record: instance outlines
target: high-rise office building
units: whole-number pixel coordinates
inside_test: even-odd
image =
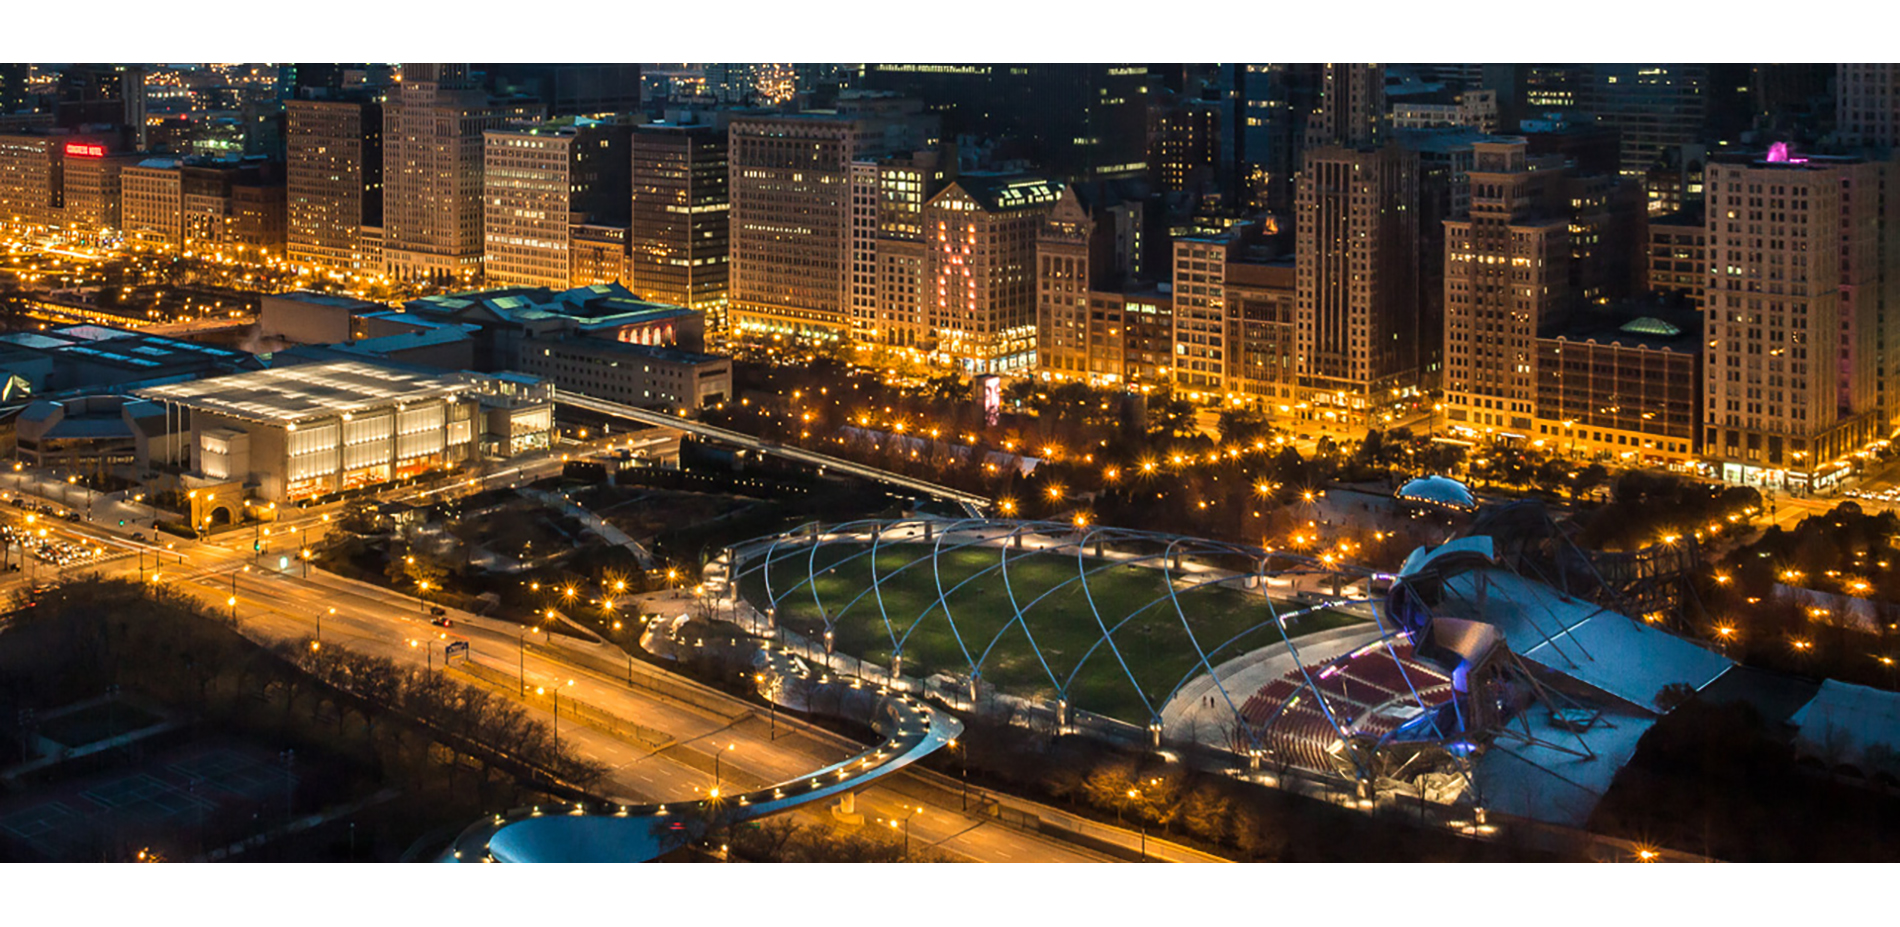
[[[122,173],[125,168],[139,162],[143,156],[136,153],[114,152],[102,141],[69,140],[65,143],[62,175],[64,191],[64,224],[68,234],[81,242],[98,243],[117,236],[122,226]]]
[[[1707,271],[1707,227],[1702,208],[1699,204],[1693,211],[1666,214],[1649,219],[1646,224],[1649,248],[1646,287],[1653,294],[1680,297],[1686,306],[1697,309],[1703,307],[1705,290],[1709,279]]]
[[[1231,354],[1228,383],[1229,389],[1285,414],[1291,412],[1297,402],[1298,314],[1298,273],[1295,261],[1282,258],[1273,260],[1231,260],[1226,263],[1223,290],[1227,320],[1226,344]]]
[[[729,171],[726,129],[723,125],[664,122],[634,127],[631,139],[631,225],[628,235],[627,287],[643,299],[691,308],[704,313],[708,329],[725,331],[729,272]]]
[[[63,147],[68,137],[52,134],[31,133],[0,135],[0,225],[12,234],[22,235],[57,226],[62,222],[62,192]]]
[[[853,163],[893,154],[936,147],[938,121],[922,114],[919,103],[885,96],[856,96],[840,100],[839,110],[786,115],[749,115],[734,117],[729,127],[730,271],[728,320],[735,333],[840,339],[850,337],[853,292]]]
[[[1089,340],[1090,245],[1096,225],[1074,187],[1065,188],[1051,209],[1037,240],[1037,279],[1038,365],[1043,371],[1065,379],[1082,379],[1093,382],[1105,374],[1122,375],[1121,358],[1097,357]]]
[[[1155,322],[1155,305],[1167,301],[1170,310],[1161,327],[1171,329],[1171,300],[1153,298],[1151,285],[1136,283],[1134,254],[1139,250],[1142,202],[1124,197],[1116,182],[1065,186],[1038,236],[1038,368],[1056,379],[1081,379],[1093,384],[1115,384],[1133,375],[1140,365],[1130,361],[1138,340],[1131,340],[1131,329],[1140,321]],[[1150,370],[1171,364],[1166,345],[1170,332],[1163,331],[1161,356],[1148,364]]]
[[[1219,233],[1182,235],[1174,239],[1172,276],[1173,310],[1172,327],[1175,350],[1172,374],[1173,382],[1196,393],[1231,391],[1228,382],[1228,320],[1224,289],[1226,264],[1240,245],[1246,229],[1231,229]]]
[[[384,224],[382,236],[385,267],[399,278],[473,279],[481,273],[484,248],[483,223],[483,132],[515,120],[539,116],[540,104],[492,101],[471,79],[465,64],[406,64],[400,84],[384,104]]]
[[[1290,214],[1293,201],[1293,181],[1307,121],[1320,93],[1319,66],[1307,64],[1221,64],[1216,80],[1222,108],[1221,150],[1218,158],[1224,186],[1236,203],[1251,209],[1262,209],[1283,215]]]
[[[145,71],[142,67],[125,65],[73,64],[60,67],[54,109],[55,124],[62,127],[75,128],[86,125],[109,125],[126,129],[128,146],[141,151],[146,147],[146,112]]]
[[[1439,390],[1443,367],[1444,317],[1445,219],[1464,215],[1469,207],[1470,185],[1468,175],[1474,163],[1474,145],[1491,137],[1471,129],[1439,129],[1431,130],[1395,130],[1395,141],[1417,157],[1418,190],[1417,209],[1417,280],[1419,376],[1420,389]]]
[[[1322,148],[1308,150],[1298,182],[1296,245],[1298,284],[1296,357],[1300,397],[1312,417],[1364,425],[1383,406],[1416,392],[1418,381],[1419,308],[1417,299],[1418,195],[1417,155],[1389,144],[1378,149]]]
[[[1778,145],[1765,156],[1719,156],[1708,165],[1706,211],[1709,284],[1705,292],[1706,341],[1703,431],[1704,457],[1720,461],[1724,480],[1800,490],[1822,488],[1839,480],[1847,468],[1836,463],[1886,432],[1878,407],[1883,295],[1881,166],[1855,158],[1792,157]]]
[[[1667,148],[1700,141],[1708,111],[1709,74],[1707,65],[1661,64],[1600,64],[1589,66],[1591,78],[1582,108],[1594,114],[1600,123],[1619,132],[1620,141],[1620,173],[1626,176],[1642,176]]]
[[[613,284],[626,285],[628,259],[628,226],[616,224],[587,223],[572,226],[570,230],[570,286],[577,287]]]
[[[1385,67],[1379,64],[1326,64],[1321,67],[1319,96],[1308,126],[1304,147],[1336,146],[1352,148],[1377,146],[1383,142],[1388,131],[1388,118],[1385,94]]]
[[[1836,68],[1836,123],[1843,140],[1850,145],[1864,145],[1882,149],[1891,149],[1900,145],[1900,64],[1839,64]]]
[[[925,205],[943,189],[956,168],[941,151],[929,149],[912,153],[856,162],[852,166],[852,239],[850,297],[853,338],[883,345],[918,350],[933,338],[925,309],[925,253],[923,215]]]
[[[1473,432],[1529,435],[1536,410],[1535,340],[1544,324],[1559,319],[1572,301],[1569,286],[1568,210],[1556,186],[1562,175],[1561,158],[1529,159],[1524,139],[1514,138],[1475,143],[1467,213],[1446,222],[1445,289],[1444,400],[1452,427]]]
[[[592,116],[637,112],[641,106],[640,65],[630,63],[517,63],[476,64],[470,67],[482,75],[485,89],[494,97],[531,97],[541,101],[549,116]]]
[[[1146,170],[1147,113],[1150,67],[1136,64],[867,64],[859,75],[860,85],[870,90],[889,91],[924,100],[929,112],[941,115],[945,137],[987,137],[1003,144],[1002,157],[1024,159],[1037,170],[1062,182],[1139,175]]]
[[[1604,305],[1621,302],[1642,291],[1645,274],[1643,223],[1646,212],[1643,187],[1638,179],[1605,174],[1587,175],[1567,170],[1560,194],[1568,205],[1570,220],[1570,289],[1581,303]]]
[[[1036,361],[1036,241],[1044,220],[1057,200],[1060,186],[1038,176],[971,173],[960,176],[922,208],[924,270],[922,301],[932,359],[970,374],[1024,374]]]
[[[236,162],[188,160],[179,168],[181,247],[188,252],[242,261],[282,256],[285,242],[285,188],[277,164],[259,159]]]
[[[33,65],[25,63],[0,63],[0,115],[14,114],[31,110],[35,102],[34,95],[28,89],[32,75]]]
[[[143,249],[157,250],[178,249],[183,246],[182,165],[177,158],[158,157],[144,160],[121,170],[122,207],[121,216],[125,240]]]
[[[1217,180],[1219,137],[1222,130],[1219,104],[1195,100],[1184,102],[1168,108],[1159,115],[1149,154],[1149,174],[1155,189],[1160,192],[1214,192]]]
[[[629,198],[629,126],[582,119],[568,119],[531,126],[485,131],[484,191],[485,276],[500,285],[566,287],[572,276],[571,229],[590,221],[623,218]]]
[[[383,224],[383,114],[381,104],[366,100],[291,100],[287,102],[286,172],[288,204],[287,250],[290,262],[322,272],[340,275],[375,275],[379,268],[366,257],[361,239],[363,227]]]

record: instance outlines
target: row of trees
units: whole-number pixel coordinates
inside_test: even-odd
[[[830,863],[952,862],[951,857],[918,841],[907,848],[901,830],[873,824],[851,829],[801,824],[791,814],[783,814],[758,822],[739,825],[731,831],[729,844],[733,855],[754,862]]]
[[[1761,494],[1753,488],[1706,483],[1679,475],[1654,471],[1632,470],[1618,474],[1611,485],[1609,502],[1579,517],[1583,527],[1578,542],[1587,549],[1628,550],[1652,546],[1667,537],[1689,538],[1707,533],[1712,525],[1724,531],[1746,524],[1764,509]]]
[[[1149,754],[1131,755],[1086,737],[1051,737],[997,719],[967,718],[960,751],[941,751],[924,761],[942,771],[1020,794],[1039,795],[1107,820],[1151,828],[1163,836],[1200,842],[1241,861],[1438,861],[1521,860],[1537,854],[1499,844],[1468,841],[1389,818],[1375,818],[1301,796],[1202,771]]]
[[[394,715],[420,723],[466,753],[492,764],[534,771],[551,777],[558,783],[584,789],[598,781],[605,768],[562,749],[547,725],[533,719],[517,704],[489,690],[450,679],[444,673],[419,671],[379,656],[363,654],[335,645],[317,648],[284,643],[275,652],[315,680],[355,698],[354,708],[361,713],[370,732],[384,715]]]

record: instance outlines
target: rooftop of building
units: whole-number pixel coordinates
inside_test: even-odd
[[[91,324],[84,324],[43,331],[22,331],[0,335],[0,343],[26,352],[50,355],[56,359],[79,360],[137,370],[157,372],[171,366],[242,362],[249,356],[240,352],[161,336]]]
[[[1828,155],[1794,151],[1786,142],[1775,142],[1763,151],[1718,151],[1709,153],[1708,162],[1712,164],[1738,165],[1761,169],[1788,170],[1820,170],[1866,163],[1866,159],[1852,155]]]
[[[569,338],[550,341],[540,342],[544,347],[557,344],[568,350],[600,356],[620,356],[693,366],[729,361],[729,357],[692,351],[675,347],[648,345],[597,338]]]
[[[496,135],[518,135],[569,138],[577,136],[581,131],[592,128],[621,124],[616,121],[577,115],[567,115],[536,121],[519,123],[485,130],[485,134]]]
[[[1469,151],[1476,144],[1498,141],[1500,137],[1469,127],[1444,127],[1421,129],[1396,129],[1392,131],[1393,140],[1402,147],[1413,152],[1440,154],[1458,151]]]
[[[301,421],[348,414],[456,395],[468,388],[466,384],[415,369],[364,360],[335,360],[282,367],[134,390],[134,396],[265,424],[292,425]]]
[[[341,350],[372,355],[376,355],[468,341],[480,327],[473,325],[427,325],[416,331],[407,332],[372,338],[362,339],[339,346]]]
[[[276,294],[267,294],[265,298],[287,300],[333,308],[362,309],[380,309],[385,308],[384,304],[335,294],[327,294],[310,291],[302,290]]]
[[[953,184],[989,212],[1005,212],[1052,204],[1061,196],[1061,184],[1039,176],[1023,173],[968,172],[958,176]]]
[[[1539,333],[1542,339],[1562,339],[1573,342],[1591,341],[1601,345],[1618,344],[1625,347],[1640,347],[1696,355],[1700,345],[1701,317],[1697,312],[1675,301],[1646,299],[1584,309]]]
[[[1705,213],[1703,203],[1685,204],[1683,210],[1650,217],[1647,221],[1651,227],[1664,226],[1683,228],[1701,228],[1705,226]]]
[[[454,317],[465,316],[478,308],[516,323],[557,318],[572,319],[580,330],[630,325],[696,315],[692,309],[639,299],[619,284],[602,284],[559,291],[544,287],[513,287],[420,298],[405,304],[405,311]]]
[[[1228,260],[1224,270],[1224,282],[1230,285],[1291,288],[1296,285],[1297,271],[1295,257],[1288,255],[1268,260]]]

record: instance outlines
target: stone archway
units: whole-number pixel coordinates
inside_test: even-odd
[[[234,524],[233,513],[229,506],[221,504],[215,506],[209,510],[207,516],[209,520],[208,524],[213,528]]]

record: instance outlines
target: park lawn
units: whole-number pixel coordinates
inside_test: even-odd
[[[1004,692],[1025,697],[1054,697],[1065,682],[1072,707],[1145,726],[1184,677],[1205,672],[1196,641],[1211,665],[1283,639],[1263,597],[1213,585],[1178,592],[1179,611],[1168,596],[1166,573],[1146,566],[1115,565],[1089,575],[1086,583],[1068,582],[1079,573],[1076,556],[1010,549],[1006,584],[995,545],[946,550],[932,567],[931,545],[910,543],[884,545],[877,555],[880,592],[870,592],[870,544],[841,542],[822,545],[813,561],[808,547],[771,565],[770,589],[780,598],[778,616],[786,626],[819,640],[825,611],[832,615],[838,650],[889,667],[895,641],[901,641],[905,675],[921,676],[940,671],[968,675],[980,664],[982,678]],[[1362,620],[1340,612],[1323,611],[1296,619],[1295,637]],[[757,606],[767,602],[765,576],[755,569],[741,580],[741,592]],[[1029,618],[1028,630],[1013,620],[1012,597]],[[809,566],[819,573],[814,584],[802,584]],[[1080,564],[1094,570],[1104,561],[1086,557]]]

